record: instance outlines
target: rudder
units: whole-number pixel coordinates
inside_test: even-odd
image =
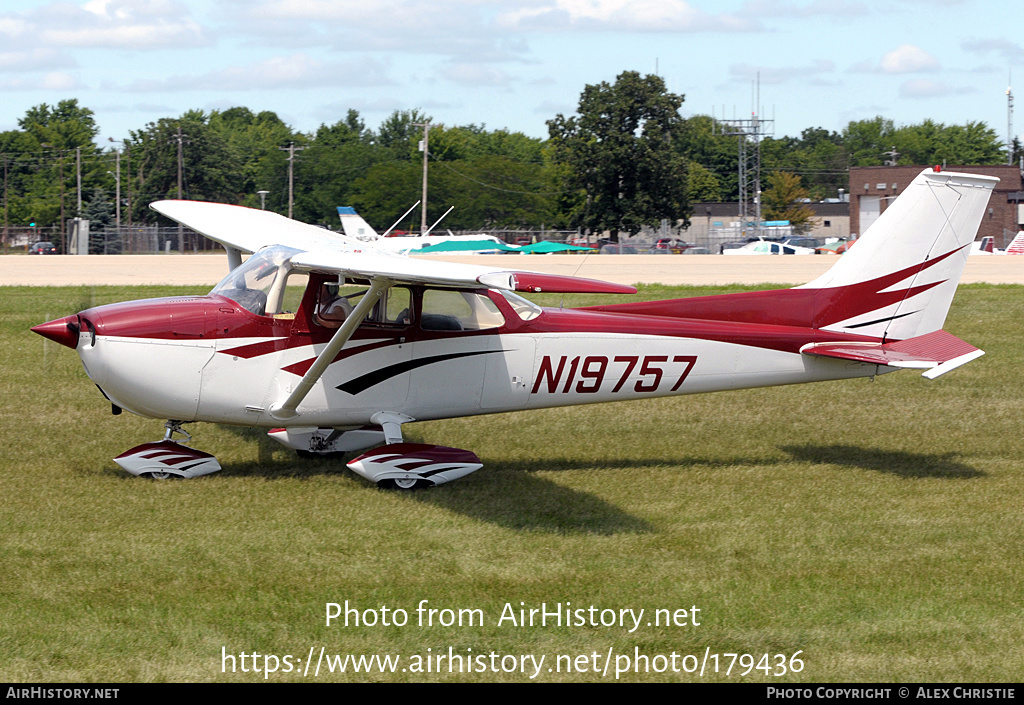
[[[920,173],[847,253],[824,275],[798,288],[818,290],[816,298],[824,329],[872,336],[888,340],[903,340],[941,329],[992,191],[999,179],[980,175],[929,170]]]

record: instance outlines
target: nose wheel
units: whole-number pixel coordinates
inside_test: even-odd
[[[181,428],[183,422],[171,420],[164,425],[166,429],[164,439],[158,442],[142,444],[118,456],[114,460],[119,466],[133,475],[159,479],[182,478],[192,478],[218,471],[222,468],[215,457],[205,452],[188,447],[183,443],[191,440],[191,436]],[[177,433],[186,437],[183,441],[177,441],[172,437]]]

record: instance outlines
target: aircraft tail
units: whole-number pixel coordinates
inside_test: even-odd
[[[352,207],[338,207],[337,209],[345,235],[363,241],[372,241],[378,239],[379,235]]]
[[[941,330],[997,177],[929,170],[922,171],[911,183],[828,272],[797,289],[809,294],[813,291],[814,326],[826,330],[871,336],[887,340],[904,340]]]
[[[1019,255],[1024,254],[1024,231],[1020,231],[1014,238],[1005,250],[1005,254],[1010,255]]]

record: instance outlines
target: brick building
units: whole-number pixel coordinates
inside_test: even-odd
[[[990,199],[989,206],[982,220],[977,237],[993,236],[996,247],[1004,248],[1020,229],[1024,229],[1024,175],[1021,168],[1015,165],[995,165],[991,166],[948,166],[943,170],[993,176],[1000,179]],[[925,167],[921,166],[850,167],[850,233],[862,234],[867,228]]]

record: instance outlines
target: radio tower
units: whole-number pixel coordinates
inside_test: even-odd
[[[1013,106],[1012,83],[1012,70],[1009,79],[1010,87],[1009,85],[1006,91],[1007,98],[1008,120],[1007,144],[1008,158],[1007,164],[1012,166],[1014,157],[1013,140]]]
[[[738,136],[738,162],[739,216],[742,223],[741,227],[745,236],[759,237],[761,232],[761,141],[763,137],[773,134],[774,120],[769,120],[759,117],[759,72],[756,83],[752,87],[752,110],[750,119],[721,120],[718,125],[723,136]]]

